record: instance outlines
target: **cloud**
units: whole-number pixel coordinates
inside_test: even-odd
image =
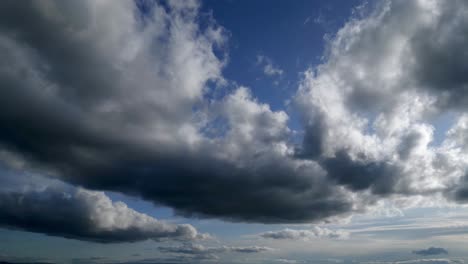
[[[39,262],[41,261],[33,262],[35,261],[28,262],[30,261],[24,262],[25,261],[19,262],[12,262],[0,260],[0,264],[55,264],[51,262]]]
[[[92,190],[107,190],[125,193],[173,208],[180,216],[213,217],[231,221],[274,223],[303,223],[362,212],[382,198],[443,195],[448,199],[463,202],[465,196],[463,191],[468,155],[464,144],[462,115],[439,146],[432,143],[436,131],[430,120],[451,111],[464,111],[465,79],[459,72],[464,72],[466,60],[453,54],[464,46],[465,37],[455,38],[450,34],[464,32],[466,4],[461,1],[382,1],[371,15],[351,19],[330,42],[322,65],[305,71],[294,99],[302,117],[305,135],[300,149],[293,144],[286,111],[273,111],[269,105],[258,101],[245,86],[214,96],[213,88],[222,89],[226,82],[222,75],[226,37],[225,30],[213,21],[201,21],[198,2],[169,2],[166,6],[156,3],[73,1],[3,2],[0,11],[0,47],[2,59],[0,63],[0,160],[15,173],[33,172]],[[452,61],[451,72],[446,74],[432,61]],[[63,201],[60,195],[33,192],[31,199],[44,194]],[[272,66],[264,72],[277,76],[283,72]],[[28,194],[9,194],[5,199]],[[426,36],[435,36],[437,42],[429,41]]]
[[[323,64],[304,73],[296,98],[296,103],[303,115],[305,131],[302,147],[297,150],[297,157],[317,161],[327,172],[327,177],[354,193],[370,192],[369,204],[384,197],[401,197],[422,196],[441,197],[441,193],[451,200],[463,201],[463,190],[458,183],[463,183],[467,165],[463,137],[457,136],[455,131],[463,127],[464,96],[466,82],[457,72],[464,71],[465,62],[456,62],[445,68],[444,63],[435,63],[436,59],[443,62],[455,57],[458,49],[452,47],[466,42],[464,37],[457,38],[457,33],[468,27],[462,15],[468,8],[463,2],[423,1],[409,2],[397,1],[380,1],[374,10],[368,14],[355,16],[330,40]],[[435,127],[432,123],[435,118],[445,115],[456,110],[458,119],[451,128]],[[434,143],[435,134],[442,135],[442,144]],[[429,40],[429,36],[443,36],[436,42]]]
[[[286,259],[276,259],[272,261],[275,261],[273,262],[282,263],[290,263],[292,264],[297,263],[301,263],[296,260]]]
[[[174,208],[178,214],[186,216],[216,217],[233,221],[278,222],[307,222],[350,212],[352,202],[345,192],[327,182],[323,170],[315,162],[296,160],[293,156],[293,147],[289,142],[288,115],[283,111],[272,111],[268,105],[258,102],[247,88],[239,87],[218,100],[209,100],[213,86],[222,86],[224,82],[221,71],[225,61],[215,55],[223,51],[224,30],[213,22],[201,24],[196,5],[170,4],[166,7],[152,2],[143,13],[133,1],[123,3],[84,1],[78,3],[46,1],[35,3],[4,2],[0,22],[0,44],[4,58],[0,66],[1,100],[0,125],[0,147],[23,165],[17,171],[33,171],[90,189],[122,192]],[[18,20],[17,11],[21,11],[29,21]],[[17,105],[28,105],[28,110]]]
[[[413,254],[422,255],[424,256],[433,255],[448,254],[448,252],[446,249],[442,248],[432,247],[430,247],[426,249],[416,250],[412,251]]]
[[[437,258],[433,259],[416,259],[412,260],[392,261],[377,261],[363,262],[361,263],[372,264],[425,264],[423,263],[430,264],[461,264],[465,263],[463,259],[452,259],[440,258]]]
[[[200,254],[223,253],[232,252],[239,253],[257,253],[270,251],[274,250],[272,248],[260,246],[254,246],[242,247],[232,246],[210,247],[206,247],[202,245],[198,244],[190,244],[188,245],[178,246],[162,247],[158,247],[159,250],[163,252],[170,253],[196,254]]]
[[[230,246],[210,247],[206,247],[202,245],[198,244],[187,244],[179,246],[164,246],[158,247],[159,251],[164,253],[175,254],[175,256],[181,257],[184,259],[197,259],[216,260],[220,257],[216,254],[231,253],[236,253],[249,254],[266,252],[273,251],[273,249],[268,247],[258,246],[248,246],[244,247]]]
[[[160,240],[172,239],[177,240],[193,240],[205,235],[199,233],[193,226],[186,224],[172,224],[158,220],[152,217],[129,208],[122,202],[112,202],[104,193],[85,190],[81,188],[69,190],[55,188],[51,187],[43,190],[23,192],[0,192],[0,210],[2,214],[0,218],[0,226],[9,228],[42,233],[56,236],[104,243],[141,241],[149,239]]]
[[[259,234],[261,238],[276,239],[299,240],[304,240],[306,241],[323,238],[334,239],[347,239],[349,236],[349,232],[342,230],[332,230],[325,228],[315,226],[314,228],[301,230],[289,229],[289,228],[277,231],[270,231]]]
[[[257,65],[260,65],[263,69],[264,74],[271,77],[275,76],[280,77],[284,74],[284,71],[274,64],[272,60],[270,58],[263,55],[258,55],[257,58]]]
[[[141,241],[151,239],[155,241],[184,241],[201,240],[211,238],[208,234],[198,232],[191,224],[175,224],[156,219],[146,214],[138,212],[127,206],[124,202],[111,200],[104,192],[92,191],[80,187],[76,187],[57,180],[46,178],[40,175],[32,173],[19,173],[14,170],[9,170],[0,165],[0,180],[3,184],[0,188],[0,227],[17,230],[43,233],[48,235],[102,243],[112,243]]]

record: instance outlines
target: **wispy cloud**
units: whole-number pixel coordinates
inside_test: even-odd
[[[256,62],[261,68],[262,66],[263,72],[264,74],[271,77],[281,77],[284,73],[284,71],[276,65],[273,62],[270,58],[263,55],[258,55],[257,58],[257,62]]]

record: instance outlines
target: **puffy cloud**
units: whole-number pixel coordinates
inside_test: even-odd
[[[122,192],[175,208],[177,213],[188,216],[206,216],[238,221],[279,222],[306,222],[352,211],[352,199],[341,188],[329,184],[324,172],[316,162],[295,159],[289,139],[288,116],[284,111],[272,111],[268,105],[258,102],[247,88],[240,87],[219,100],[213,99],[210,87],[224,83],[221,73],[224,61],[215,55],[222,47],[225,37],[222,29],[211,21],[200,23],[197,3],[170,2],[164,6],[157,3],[128,1],[123,3],[84,1],[78,3],[49,1],[29,3],[3,2],[0,17],[0,45],[5,59],[0,63],[0,101],[2,108],[0,115],[0,145],[5,157],[2,162],[13,164],[10,157],[14,157],[19,171],[35,171],[92,189]],[[28,21],[18,20],[18,9]]]
[[[305,72],[296,97],[296,103],[302,112],[305,125],[305,134],[302,146],[298,151],[297,156],[305,159],[317,161],[327,172],[327,176],[338,184],[360,194],[370,193],[374,196],[371,200],[379,197],[444,194],[448,197],[461,200],[463,191],[454,191],[463,176],[467,166],[466,151],[461,147],[464,136],[457,136],[456,129],[462,130],[464,117],[454,124],[441,144],[434,144],[434,134],[443,135],[447,128],[432,126],[434,118],[445,115],[451,111],[464,111],[464,90],[465,80],[456,73],[464,71],[465,63],[460,61],[445,67],[443,61],[451,61],[462,49],[453,47],[466,42],[461,32],[468,27],[464,15],[468,9],[463,1],[446,2],[442,1],[380,1],[374,10],[368,14],[352,18],[330,41],[324,63],[315,69],[310,69]],[[431,35],[438,41],[430,41]]]
[[[276,231],[270,231],[259,234],[262,238],[277,239],[304,240],[306,241],[323,238],[336,239],[347,239],[349,236],[349,232],[342,230],[331,230],[327,228],[317,227],[319,226],[314,226],[313,228],[309,229],[298,230],[292,229],[287,228],[282,230]]]
[[[0,226],[8,228],[44,233],[50,235],[104,243],[119,242],[130,242],[150,239],[157,240],[172,239],[179,240],[193,240],[204,236],[204,234],[198,234],[196,229],[192,226],[187,224],[172,224],[161,221],[132,209],[122,202],[114,202],[102,192],[87,191],[81,188],[69,190],[51,187],[41,190],[33,190],[26,192],[0,192],[0,199]]]
[[[247,88],[239,87],[218,98],[211,87],[225,84],[222,69],[226,61],[216,54],[222,53],[226,37],[223,29],[212,21],[200,21],[198,2],[169,1],[167,5],[149,2],[72,1],[4,2],[0,11],[0,43],[2,59],[0,63],[0,157],[2,162],[21,173],[33,171],[90,189],[122,192],[174,208],[176,213],[186,216],[215,217],[235,221],[274,223],[309,222],[362,211],[382,197],[417,195],[424,196],[443,192],[446,197],[463,202],[463,182],[468,159],[463,141],[463,116],[453,127],[439,146],[432,143],[438,128],[431,126],[431,119],[450,110],[464,111],[464,78],[460,74],[446,75],[428,60],[449,61],[456,49],[450,46],[462,47],[465,39],[450,33],[463,32],[467,7],[462,1],[398,1],[382,1],[369,16],[351,19],[331,40],[323,65],[305,72],[295,99],[303,117],[305,132],[303,143],[299,149],[292,143],[287,114],[283,111],[273,111],[268,105],[257,101]],[[463,72],[465,59],[461,56],[453,66],[453,72]],[[448,36],[426,44],[428,36],[437,36],[439,31]],[[269,72],[278,75],[274,67]]]
[[[443,248],[434,247],[430,247],[426,249],[416,250],[412,251],[413,254],[422,255],[424,256],[433,255],[448,254],[448,252],[447,250]]]

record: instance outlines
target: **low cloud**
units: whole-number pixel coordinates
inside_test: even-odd
[[[219,259],[219,254],[230,253],[251,254],[262,253],[267,252],[275,250],[269,247],[259,246],[228,246],[208,247],[198,244],[187,244],[179,246],[162,246],[157,249],[161,252],[170,254],[174,255],[174,257],[182,259],[201,260],[215,260]]]
[[[426,249],[416,250],[412,251],[413,255],[414,254],[426,256],[431,255],[435,255],[448,254],[448,252],[447,250],[443,248],[434,247],[430,247]]]
[[[405,260],[397,261],[376,261],[360,262],[363,264],[462,264],[466,262],[462,259],[455,259],[439,258],[427,259],[426,258],[422,259]]]
[[[158,220],[148,215],[135,211],[122,202],[114,202],[102,192],[91,191],[80,188],[49,187],[39,190],[0,192],[0,227],[43,233],[49,235],[103,243],[128,242],[140,241],[149,239],[158,240],[177,240],[188,241],[201,238],[206,238],[207,234],[199,234],[193,226],[186,224],[173,224]]]
[[[202,245],[198,244],[190,244],[188,245],[177,246],[161,247],[157,248],[162,252],[171,253],[194,254],[203,254],[226,253],[232,252],[237,253],[259,253],[264,252],[273,251],[273,249],[268,247],[260,246],[246,246],[242,247],[238,246],[230,246],[210,247],[206,247]]]

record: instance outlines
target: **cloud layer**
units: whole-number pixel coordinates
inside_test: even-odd
[[[151,2],[73,1],[3,2],[0,11],[0,106],[0,157],[3,165],[19,173],[34,172],[93,190],[110,190],[132,195],[174,208],[177,213],[186,216],[214,217],[232,221],[272,223],[302,223],[362,212],[380,200],[413,196],[430,197],[426,202],[466,201],[468,196],[466,169],[468,161],[466,99],[466,54],[458,53],[467,45],[468,7],[464,1],[396,1],[381,1],[370,14],[351,19],[330,41],[323,65],[304,71],[294,102],[301,115],[304,129],[303,141],[300,147],[294,145],[286,111],[272,111],[269,105],[259,102],[246,87],[227,88],[222,72],[226,59],[222,56],[227,38],[223,28],[211,19],[205,22],[199,12],[199,2],[168,1],[165,5]],[[103,194],[80,189],[66,197],[51,188],[40,192],[0,194],[0,203],[11,218],[2,220],[11,227],[36,226],[28,230],[98,241],[133,240],[177,235],[188,227],[165,226],[122,205],[110,202]],[[43,225],[63,219],[35,216],[42,223],[22,224],[17,208],[23,208],[26,215],[36,213],[31,205],[38,201],[44,201],[40,211],[47,213],[54,202],[68,214],[79,212],[94,213],[90,200],[102,204],[110,213],[128,220],[107,223],[108,214],[98,215],[90,223],[77,217],[76,230],[47,231]],[[455,112],[456,120],[450,129],[433,126],[434,119]],[[314,234],[298,231],[297,237],[307,237]],[[440,145],[433,142],[436,135],[442,138]],[[133,238],[126,232],[134,229]]]
[[[320,238],[339,239],[347,239],[349,236],[349,232],[342,230],[331,230],[327,228],[317,227],[319,226],[314,226],[313,228],[309,229],[295,230],[297,229],[289,229],[289,228],[277,231],[270,231],[259,234],[260,237],[272,239],[282,239],[299,240],[303,240],[307,241],[316,239]]]
[[[448,254],[448,252],[447,250],[443,248],[434,247],[430,247],[426,249],[416,250],[412,251],[413,254],[422,255],[424,256],[433,255]]]
[[[186,224],[173,224],[164,222],[147,215],[128,208],[124,202],[114,202],[102,192],[89,191],[81,188],[67,188],[49,187],[41,190],[6,192],[0,193],[0,226],[3,227],[23,230],[70,238],[104,243],[141,241],[149,239],[158,240],[167,240],[167,239],[187,241],[207,237],[203,234],[199,234],[193,226]]]

